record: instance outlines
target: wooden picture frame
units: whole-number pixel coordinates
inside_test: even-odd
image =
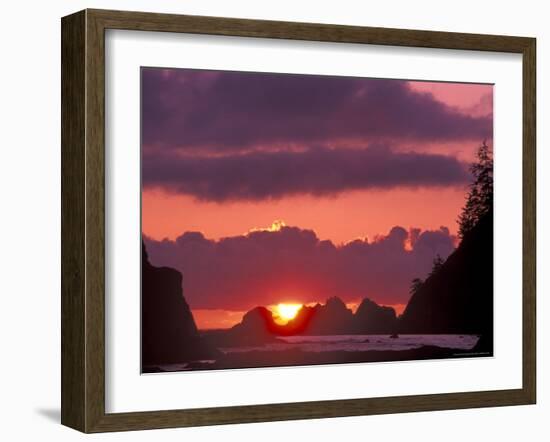
[[[535,116],[536,112],[536,42],[533,38],[301,23],[99,10],[86,10],[62,18],[62,402],[61,423],[84,432],[99,432],[300,419],[530,404],[536,401],[536,312],[535,308],[536,260]],[[153,31],[365,44],[501,52],[522,54],[523,69],[523,386],[517,389],[323,401],[123,413],[105,413],[105,109],[105,29]]]

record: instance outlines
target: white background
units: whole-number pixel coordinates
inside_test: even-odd
[[[542,227],[550,221],[550,200],[543,190],[550,187],[550,177],[541,173],[550,167],[550,156],[542,147],[550,143],[550,129],[543,124],[550,119],[550,86],[542,79],[550,77],[550,30],[547,26],[548,12],[541,1],[506,2],[500,1],[445,3],[438,1],[394,1],[370,6],[365,2],[340,1],[334,2],[279,1],[275,2],[217,1],[113,1],[65,1],[33,2],[22,0],[3,4],[2,44],[2,63],[0,85],[2,142],[0,168],[2,252],[0,260],[2,305],[0,321],[2,372],[0,378],[1,434],[7,441],[28,439],[77,440],[85,437],[59,425],[60,359],[59,339],[60,276],[60,40],[59,17],[85,7],[138,10],[378,26],[536,36],[538,40],[538,115],[539,229],[538,342],[539,360],[538,405],[532,406],[289,422],[100,435],[95,439],[148,440],[224,440],[298,440],[302,438],[325,440],[347,437],[391,440],[458,441],[487,438],[494,440],[547,440],[549,435],[550,391],[545,373],[549,371],[548,321],[543,320],[549,304],[544,294],[550,292],[550,276],[542,271],[549,266],[549,232]]]
[[[312,42],[303,42],[120,31],[108,31],[106,46],[106,276],[106,412],[120,412],[324,400],[521,388],[522,375],[521,365],[522,271],[522,198],[521,193],[522,159],[520,147],[522,142],[522,63],[519,55],[444,50],[403,48]],[[495,357],[398,363],[379,363],[193,372],[140,376],[140,213],[140,66],[178,67],[339,75],[494,83],[494,141],[496,148],[495,173],[495,322]],[[318,388],[323,382],[331,388]]]

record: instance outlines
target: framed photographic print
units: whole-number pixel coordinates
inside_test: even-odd
[[[536,399],[535,289],[535,40],[530,38],[113,11],[87,10],[62,18],[62,423],[85,432],[111,431],[528,404]]]

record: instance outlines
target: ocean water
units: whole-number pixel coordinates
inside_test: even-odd
[[[397,338],[392,338],[388,335],[340,335],[318,336],[291,336],[278,338],[283,342],[272,343],[256,346],[220,348],[223,353],[243,352],[255,350],[264,351],[276,351],[294,349],[310,352],[343,351],[396,350],[405,350],[417,348],[428,345],[454,349],[467,350],[472,349],[479,339],[478,335],[445,335],[441,334],[421,335],[414,335],[401,335]]]
[[[218,349],[227,354],[231,353],[255,351],[263,351],[268,352],[297,349],[307,352],[347,351],[351,352],[358,351],[381,350],[386,351],[391,350],[395,351],[413,349],[428,345],[460,350],[469,350],[473,348],[479,339],[479,335],[435,335],[401,335],[397,338],[392,338],[388,335],[344,335],[322,336],[300,336],[280,337],[280,342],[256,346],[222,348]],[[185,371],[192,369],[189,363],[161,365],[157,367],[166,372]],[[193,361],[200,362],[208,365],[217,362],[213,360]]]

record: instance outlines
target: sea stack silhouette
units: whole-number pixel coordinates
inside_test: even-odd
[[[353,319],[353,313],[340,298],[335,296],[326,300],[324,305],[318,304],[312,307],[303,306],[295,318],[287,324],[290,329],[294,328],[303,334],[310,335],[330,335],[347,334],[351,332]]]
[[[395,310],[391,307],[381,306],[367,298],[364,299],[354,314],[339,297],[331,297],[323,304],[317,304],[313,306],[303,306],[298,312],[295,318],[282,325],[276,323],[271,311],[265,307],[256,307],[245,314],[241,322],[230,329],[226,331],[214,334],[208,337],[209,341],[218,346],[228,346],[257,345],[263,343],[278,341],[277,336],[310,335],[314,336],[331,335],[366,334],[394,334],[397,329],[397,322]]]
[[[186,362],[203,359],[213,359],[218,355],[217,351],[205,343],[200,337],[190,309],[182,293],[182,274],[176,270],[166,267],[155,267],[149,262],[147,253],[144,243],[142,245],[142,367]]]
[[[207,339],[214,345],[220,347],[253,346],[279,341],[276,337],[278,327],[275,322],[271,311],[265,307],[259,306],[249,311],[245,314],[240,322],[228,330],[208,336]]]
[[[396,311],[391,307],[381,306],[366,297],[361,303],[357,309],[354,316],[354,333],[363,334],[394,334],[397,326]]]

